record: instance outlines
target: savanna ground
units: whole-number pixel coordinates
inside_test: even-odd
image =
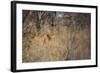
[[[23,63],[34,62],[39,62],[52,61],[56,61],[73,60],[81,60],[90,59],[91,57],[91,43],[90,39],[91,39],[90,29],[90,24],[91,18],[89,13],[79,13],[63,12],[59,12],[43,11],[39,11],[23,10],[23,35],[22,39],[23,38],[22,42],[23,46],[22,51],[22,61]]]

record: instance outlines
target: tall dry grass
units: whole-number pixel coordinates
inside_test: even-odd
[[[22,61],[25,62],[39,62],[43,61],[41,62],[48,61],[56,61],[73,60],[90,59],[91,55],[90,42],[90,29],[86,28],[82,29],[82,30],[77,28],[81,28],[77,26],[66,27],[68,26],[59,25],[55,26],[52,27],[51,25],[47,24],[45,24],[38,33],[37,31],[34,37],[31,37],[31,34],[27,33],[28,34],[23,35],[23,54]]]

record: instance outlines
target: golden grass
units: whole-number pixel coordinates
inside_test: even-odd
[[[36,37],[31,37],[31,39],[29,35],[25,36],[23,34],[23,54],[22,59],[23,57],[22,61],[25,62],[39,62],[44,61],[42,62],[47,61],[58,61],[69,60],[86,59],[90,59],[90,30],[87,28],[86,28],[83,30],[78,30],[71,27],[64,26],[60,25],[56,26],[53,27],[48,24],[46,24],[46,25],[42,27],[40,31],[34,36]]]

